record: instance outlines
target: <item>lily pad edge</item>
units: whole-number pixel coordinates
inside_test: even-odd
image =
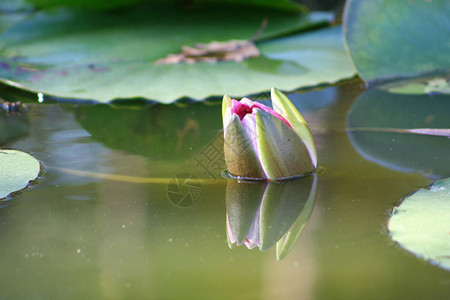
[[[0,152],[5,150],[18,151],[25,153],[31,156],[38,161],[39,165],[39,172],[36,178],[32,180],[29,181],[25,187],[19,190],[14,191],[10,193],[4,197],[0,198],[0,203],[12,200],[12,198],[20,194],[26,190],[38,184],[42,179],[44,174],[45,168],[44,164],[43,163],[28,152],[16,149],[8,148],[0,148]]]
[[[438,184],[439,182],[450,179],[450,178],[443,177],[417,189],[396,200],[393,207],[388,210],[387,215],[387,219],[383,226],[383,230],[386,235],[385,235],[388,239],[388,243],[395,245],[396,248],[404,254],[415,259],[419,261],[425,265],[430,265],[444,271],[450,271],[450,268],[446,266],[441,262],[435,259],[431,258],[427,258],[421,253],[417,253],[411,250],[406,247],[396,239],[394,239],[392,231],[389,228],[390,222],[392,217],[397,213],[400,206],[406,199],[423,190],[430,191],[433,189],[433,186]]]

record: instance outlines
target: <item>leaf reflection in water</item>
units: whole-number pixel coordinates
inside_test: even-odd
[[[361,156],[380,165],[399,171],[418,173],[434,179],[450,176],[450,162],[447,158],[450,145],[449,133],[450,129],[450,121],[448,114],[450,103],[447,95],[430,95],[426,94],[416,95],[392,93],[379,88],[374,88],[366,91],[358,97],[349,112],[347,119],[347,133],[353,146]]]
[[[27,116],[25,113],[5,110],[6,104],[2,102],[0,96],[0,147],[19,139],[29,134],[29,121]]]

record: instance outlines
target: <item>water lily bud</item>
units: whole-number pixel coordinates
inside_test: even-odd
[[[231,99],[228,95],[224,95],[222,109],[225,141],[224,146],[225,158],[230,175],[237,177],[249,179],[284,179],[298,176],[313,171],[317,166],[317,158],[315,144],[310,130],[304,119],[286,96],[272,87],[271,94],[273,109],[265,105],[244,98],[240,101]]]

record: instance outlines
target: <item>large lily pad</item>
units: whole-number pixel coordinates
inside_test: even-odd
[[[444,95],[433,95],[425,94],[419,95],[401,94],[384,90],[384,87],[367,90],[357,99],[350,110],[347,120],[348,133],[351,143],[360,154],[367,159],[389,168],[406,172],[417,172],[435,179],[450,176],[450,161],[448,157],[450,146],[450,140],[447,136],[433,135],[437,133],[450,132],[450,121],[448,114],[450,107],[448,96]],[[402,89],[400,84],[397,88]]]
[[[2,0],[0,3],[0,34],[2,33],[11,26],[26,18],[29,14],[31,12],[32,6],[23,0]]]
[[[435,0],[431,1],[419,0],[373,0],[369,1],[359,0],[349,0],[346,5],[344,17],[344,30],[347,47],[360,76],[366,81],[371,81],[403,77],[416,76],[420,74],[439,71],[450,72],[450,61],[448,57],[450,50],[450,45],[447,41],[450,33],[450,3],[445,0]]]
[[[27,187],[30,181],[35,180],[38,176],[40,172],[40,163],[29,154],[15,150],[0,150],[0,199],[4,198],[13,192],[21,190]]]
[[[317,13],[303,16],[257,10],[251,12],[226,9],[186,13],[171,9],[153,9],[149,7],[115,13],[59,10],[39,13],[32,18],[13,27],[0,37],[0,76],[4,82],[58,97],[95,100],[105,102],[115,99],[141,97],[165,103],[169,103],[185,96],[199,100],[210,96],[228,94],[240,96],[263,91],[272,86],[287,90],[324,83],[331,83],[354,76],[355,71],[344,49],[340,27],[325,29],[269,41],[267,39],[323,25],[331,18],[329,14]],[[268,26],[255,42],[262,55],[240,62],[233,61],[210,63],[155,64],[157,60],[171,53],[178,53],[183,45],[191,46],[198,42],[207,43],[213,41],[248,40],[258,31],[264,19],[268,21]]]
[[[94,1],[90,0],[28,0],[28,2],[32,3],[39,7],[63,5],[71,5],[79,7],[88,7],[98,9],[112,9],[146,2],[167,4],[168,3],[173,3],[185,6],[193,7],[201,5],[210,5],[214,4],[225,5],[243,5],[269,7],[272,9],[277,9],[289,11],[297,11],[302,9],[302,6],[290,0],[279,0],[275,1],[271,0],[191,0],[187,2],[176,0],[98,0]]]
[[[450,271],[450,239],[449,235],[450,229],[450,177],[436,182],[428,189],[421,189],[409,196],[405,198],[401,205],[396,209],[390,219],[388,227],[393,240],[409,251],[423,258]]]

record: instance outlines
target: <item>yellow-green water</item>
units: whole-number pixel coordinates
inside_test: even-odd
[[[220,174],[223,164],[220,153],[214,152],[215,158],[206,162],[205,149],[213,152],[221,127],[220,103],[142,107],[119,107],[32,103],[24,121],[28,126],[0,146],[30,152],[44,164],[45,170],[39,183],[11,199],[0,203],[0,299],[446,299],[450,293],[450,273],[415,257],[392,242],[385,229],[390,211],[402,197],[444,175],[445,171],[430,167],[426,177],[418,160],[417,174],[412,167],[406,173],[404,166],[396,168],[395,157],[388,164],[375,161],[372,153],[360,153],[364,147],[353,146],[349,137],[358,142],[346,129],[349,111],[363,88],[357,83],[291,96],[310,125],[317,142],[319,162],[323,170],[318,177],[318,194],[312,214],[294,249],[282,261],[277,261],[274,248],[264,252],[257,249],[249,250],[243,246],[230,249],[227,244],[226,225],[226,180]],[[192,174],[201,191],[192,205],[176,206],[168,195],[168,182],[178,174]],[[15,101],[16,93],[3,87],[0,92]],[[439,155],[424,150],[416,156],[433,158]],[[380,158],[396,144],[394,136],[393,144],[381,150]],[[447,141],[435,139],[433,143],[448,147]],[[448,158],[438,157],[441,165],[448,165]],[[424,162],[433,166],[437,161]]]

